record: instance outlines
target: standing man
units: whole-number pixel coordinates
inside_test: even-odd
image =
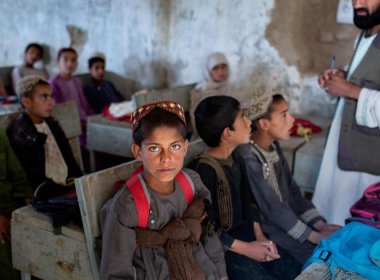
[[[332,123],[326,145],[314,196],[313,202],[317,208],[321,210],[321,214],[331,223],[343,225],[345,219],[350,216],[349,209],[354,202],[361,197],[364,189],[370,184],[380,180],[380,36],[380,0],[353,0],[354,16],[354,23],[362,31],[358,37],[354,53],[351,62],[347,71],[336,69],[325,70],[319,77],[319,84],[329,94],[341,97]]]

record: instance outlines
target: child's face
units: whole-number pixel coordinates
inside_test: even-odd
[[[275,140],[285,140],[289,139],[290,135],[294,122],[294,117],[290,114],[288,104],[285,100],[273,105],[274,110],[271,115],[271,119],[265,121],[268,121],[268,128],[267,133]]]
[[[29,116],[32,119],[33,123],[41,123],[43,119],[50,116],[53,108],[52,91],[51,86],[47,85],[36,85],[33,89],[33,95],[30,97],[22,97],[22,103],[26,109]]]
[[[212,69],[210,72],[211,78],[212,76],[213,81],[217,82],[221,82],[225,81],[228,77],[228,66],[225,64],[219,64],[212,68]]]
[[[36,62],[40,60],[42,58],[41,55],[40,51],[36,48],[35,47],[31,47],[26,51],[25,56],[25,60],[26,64],[31,66]]]
[[[59,58],[58,63],[60,74],[68,75],[72,75],[75,71],[77,66],[77,56],[74,52],[68,51],[62,53]]]
[[[233,125],[234,130],[230,130],[231,136],[232,136],[232,140],[236,146],[241,144],[245,144],[249,142],[251,131],[251,120],[244,115],[242,111],[243,110],[240,110],[237,115]]]
[[[158,190],[169,184],[173,184],[175,177],[182,168],[183,166],[184,158],[188,148],[188,141],[184,139],[177,129],[175,128],[163,126],[164,127],[157,127],[147,138],[143,140],[140,147],[134,143],[132,146],[132,152],[136,158],[142,160],[144,168],[144,177],[148,185],[153,188]]]
[[[104,79],[105,71],[105,63],[100,61],[93,63],[90,69],[90,73],[92,78],[98,80],[102,80]]]

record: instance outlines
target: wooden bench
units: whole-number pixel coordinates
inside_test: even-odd
[[[13,95],[14,95],[14,93],[12,83],[12,71],[14,67],[15,66],[10,66],[6,67],[0,67],[0,79],[1,79],[8,94]]]
[[[131,99],[132,95],[139,87],[138,83],[135,81],[128,78],[115,73],[111,71],[106,71],[105,74],[105,80],[112,82],[116,89],[121,93],[123,97],[127,100]],[[85,85],[89,83],[91,79],[91,77],[89,73],[85,73],[76,75],[82,81],[83,85]]]
[[[334,267],[334,272],[335,274],[333,279],[331,272],[331,269],[329,265],[325,263],[318,263],[314,262],[309,265],[295,280],[333,280],[331,279],[340,280],[363,280],[367,279],[362,277],[356,273],[348,271],[345,270],[338,267]]]
[[[108,199],[111,197],[113,187],[116,181],[122,180],[126,180],[131,174],[142,162],[135,160],[130,162],[122,164],[118,166],[107,169],[90,174],[77,179],[75,183],[81,212],[85,237],[93,275],[95,279],[99,279],[99,269],[100,257],[97,248],[98,241],[101,237],[101,232],[99,218],[99,214],[100,210]],[[200,139],[191,143],[184,163],[186,165],[197,155],[201,153],[206,147],[203,141]]]
[[[29,205],[18,209],[12,213],[11,226],[11,234],[12,256],[13,266],[20,271],[23,279],[30,279],[31,275],[44,279],[91,279],[91,272],[87,249],[84,243],[84,236],[83,231],[80,227],[72,225],[59,229],[61,234],[56,234],[49,217],[41,213],[37,212]],[[74,101],[55,105],[53,111],[53,115],[60,123],[69,141],[75,157],[80,166],[83,166],[80,152],[79,137],[81,130],[77,107]],[[6,127],[17,117],[18,113],[0,116],[0,125]]]

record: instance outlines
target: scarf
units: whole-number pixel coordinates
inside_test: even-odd
[[[204,273],[197,263],[192,254],[192,246],[198,243],[200,239],[202,231],[201,223],[206,216],[204,203],[202,199],[198,199],[188,206],[184,214],[182,219],[176,218],[173,219],[161,229],[157,231],[148,229],[139,228],[135,228],[137,244],[142,247],[155,247],[164,246],[165,248],[168,261],[171,279],[178,280],[202,280],[206,279]]]

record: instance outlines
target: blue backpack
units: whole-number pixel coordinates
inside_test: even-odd
[[[328,238],[321,240],[320,244],[315,248],[311,256],[305,263],[303,269],[304,269],[313,262],[324,263],[329,264],[332,275],[334,275],[334,268],[338,267],[348,271],[354,272],[365,278],[380,280],[380,267],[376,265],[371,248],[374,249],[379,245],[378,242],[380,239],[380,229],[362,223],[352,222],[342,228],[334,233]]]

